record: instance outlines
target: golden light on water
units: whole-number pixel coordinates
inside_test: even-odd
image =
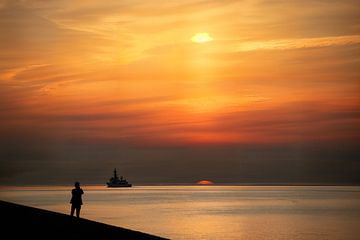
[[[191,39],[192,42],[199,43],[203,43],[212,41],[213,39],[209,34],[205,32],[200,32],[202,33],[196,33]]]

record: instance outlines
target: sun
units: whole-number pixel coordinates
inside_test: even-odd
[[[202,181],[198,181],[197,184],[200,185],[213,185],[214,183],[214,182],[207,180],[200,180]]]
[[[204,43],[212,41],[213,39],[209,34],[205,32],[200,32],[202,33],[196,33],[191,39],[192,42],[199,43]]]

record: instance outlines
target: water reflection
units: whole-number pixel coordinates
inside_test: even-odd
[[[269,187],[217,186],[148,186],[123,189],[108,189],[102,186],[83,186],[85,193],[84,198],[83,217],[111,224],[147,232],[174,239],[319,239],[356,239],[360,232],[357,226],[360,220],[360,187]],[[57,187],[36,187],[18,188],[4,187],[0,189],[1,199],[65,213],[69,212],[70,186],[59,186]]]

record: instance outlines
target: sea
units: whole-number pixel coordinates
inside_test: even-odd
[[[215,185],[205,186],[135,186],[131,188],[107,188],[103,186],[92,186],[82,185],[84,192],[83,199],[84,204],[81,210],[81,217],[109,224],[123,227],[177,240],[187,239],[206,240],[218,239],[225,240],[258,240],[262,239],[273,240],[335,240],[360,239],[360,186],[219,186]],[[68,214],[70,210],[70,199],[72,186],[34,186],[30,187],[0,187],[0,199],[25,205]]]

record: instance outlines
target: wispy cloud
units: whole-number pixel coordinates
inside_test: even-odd
[[[330,37],[310,38],[306,38],[300,39],[302,38],[290,39],[283,39],[264,41],[246,41],[238,43],[235,47],[237,51],[245,51],[268,50],[284,50],[291,49],[308,48],[312,48],[323,47],[344,45],[359,44],[360,42],[360,35],[352,35],[350,36],[340,36]]]
[[[51,64],[34,64],[30,65],[16,68],[8,69],[3,69],[3,70],[0,74],[0,80],[11,80],[15,78],[18,75],[26,71],[30,71],[39,68],[48,66]]]

